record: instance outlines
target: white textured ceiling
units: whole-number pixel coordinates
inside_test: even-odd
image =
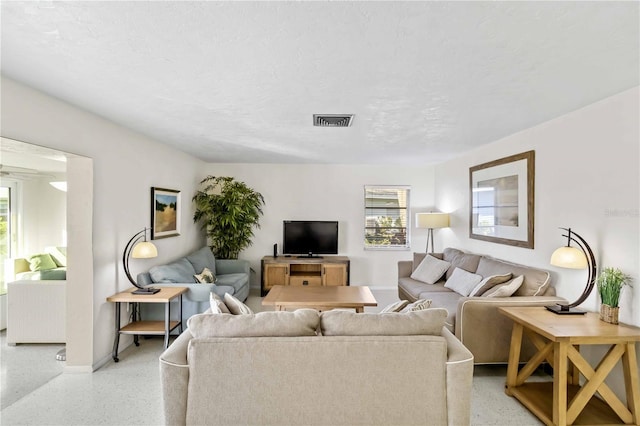
[[[211,162],[414,164],[437,163],[479,146],[535,125],[639,84],[639,2],[135,2],[2,2],[2,73],[10,77]],[[313,113],[353,113],[356,117],[351,128],[312,128]]]

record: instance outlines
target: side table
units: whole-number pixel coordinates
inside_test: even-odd
[[[179,327],[180,332],[182,332],[182,294],[189,290],[185,287],[162,287],[158,293],[147,295],[136,295],[131,293],[137,288],[133,288],[110,296],[105,300],[115,303],[115,335],[112,356],[115,362],[119,362],[118,355],[118,350],[120,334],[130,334],[134,335],[134,344],[139,347],[138,335],[164,335],[164,348],[166,349],[169,344],[169,336],[171,331]],[[142,321],[139,317],[138,303],[165,303],[165,317],[164,321]],[[121,328],[121,303],[129,303],[133,304],[133,321]],[[179,296],[179,321],[170,321],[170,301]]]
[[[547,425],[596,424],[640,424],[640,388],[636,355],[636,342],[640,341],[640,328],[623,324],[615,325],[600,321],[597,312],[578,316],[561,316],[548,311],[541,307],[503,307],[498,310],[514,321],[508,366],[505,393],[517,399]],[[626,390],[626,404],[622,402],[603,380],[621,360]],[[579,345],[610,345],[609,350],[594,369],[579,352]],[[545,359],[553,368],[553,381],[524,383]],[[520,351],[523,335],[527,336],[539,351],[519,370]],[[580,386],[580,374],[585,379]],[[594,396],[597,391],[600,398]]]

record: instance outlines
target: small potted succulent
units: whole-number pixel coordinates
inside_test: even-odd
[[[597,279],[597,286],[602,302],[600,310],[600,320],[614,324],[618,324],[619,301],[622,288],[626,285],[630,285],[631,277],[616,268],[607,267],[603,269]]]

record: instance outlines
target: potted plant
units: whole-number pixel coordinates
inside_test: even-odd
[[[264,199],[262,195],[249,187],[243,182],[236,181],[231,177],[215,177],[210,175],[201,181],[202,188],[192,197],[196,208],[193,219],[196,223],[200,222],[205,230],[213,253],[217,257],[223,259],[237,259],[240,251],[251,245],[254,234],[253,227],[259,228],[259,218],[262,213]]]
[[[618,324],[619,299],[623,285],[629,285],[631,277],[616,268],[607,267],[603,269],[597,279],[597,286],[601,299],[600,319],[606,322]]]

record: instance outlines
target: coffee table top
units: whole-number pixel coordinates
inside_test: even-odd
[[[267,306],[272,305],[284,307],[304,307],[315,308],[319,307],[328,308],[349,308],[369,306],[377,306],[377,303],[368,286],[274,286],[263,300],[261,304]]]

